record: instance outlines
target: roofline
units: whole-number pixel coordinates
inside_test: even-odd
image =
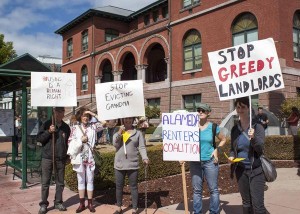
[[[94,9],[90,9],[85,12],[68,23],[57,30],[55,32],[56,34],[60,34],[60,35],[66,31],[66,30],[71,29],[76,22],[80,22],[85,20],[93,16],[97,15],[102,16],[100,15],[109,16],[115,19],[120,19],[125,21],[129,20],[127,18],[127,16],[125,16],[109,13],[107,12]]]
[[[169,0],[158,0],[143,8],[142,8],[139,10],[129,15],[128,18],[132,18],[132,19],[148,10],[161,4],[168,1]]]
[[[6,66],[7,65],[11,64],[20,59],[26,56],[29,56],[30,57],[38,63],[44,67],[50,72],[51,72],[51,68],[50,70],[45,64],[38,60],[30,54],[28,53],[26,53],[13,59],[1,65],[0,64],[0,69]],[[7,69],[5,70],[9,70],[11,69]],[[13,71],[12,69],[11,71]]]
[[[124,16],[106,12],[104,11],[94,9],[90,9],[85,12],[60,28],[54,32],[57,34],[63,35],[62,34],[73,27],[76,22],[80,22],[85,20],[93,16],[97,15],[102,16],[100,15],[109,16],[114,19],[120,20],[120,19],[124,21],[124,22],[128,22],[133,19],[134,19],[139,15],[150,9],[159,5],[165,2],[167,2],[167,0],[158,0],[147,6],[127,16]],[[123,8],[117,7],[116,8],[127,10]],[[128,11],[132,11],[130,10],[128,10]]]

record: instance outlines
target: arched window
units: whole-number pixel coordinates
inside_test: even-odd
[[[293,48],[294,58],[296,59],[300,59],[300,11],[296,11],[295,15],[294,13],[293,24]]]
[[[67,72],[68,73],[72,73],[72,70],[69,69]]]
[[[82,51],[84,51],[88,50],[88,30],[84,30],[82,33]]]
[[[256,17],[253,14],[249,13],[244,13],[237,17],[233,23],[232,28],[232,34],[233,46],[242,44],[258,40],[258,26]]]
[[[81,90],[88,90],[88,70],[86,65],[84,65],[81,70]]]
[[[201,38],[200,33],[196,30],[190,30],[184,38],[183,45],[184,66],[184,71],[186,71],[198,69],[202,68],[202,51]]]
[[[67,40],[67,57],[72,57],[73,55],[73,39],[71,38]]]

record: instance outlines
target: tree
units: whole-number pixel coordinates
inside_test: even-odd
[[[160,108],[159,108],[156,106],[151,106],[147,105],[145,108],[145,113],[148,120],[148,121],[153,118],[159,118],[160,116]]]
[[[281,111],[280,109],[281,114],[281,117],[283,117],[287,118],[290,114],[292,111],[292,107],[298,107],[296,108],[300,109],[300,96],[299,96],[295,98],[290,98],[285,100],[281,105]]]
[[[14,50],[13,46],[13,42],[5,42],[4,39],[4,35],[2,34],[0,34],[0,64],[3,64],[12,59],[16,57],[17,57],[16,51]]]

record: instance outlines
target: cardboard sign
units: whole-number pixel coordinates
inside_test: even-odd
[[[220,100],[225,100],[238,98],[275,90],[284,88],[284,84],[281,70],[274,42],[272,38],[256,41],[208,53],[209,61],[215,82],[219,95]]]
[[[199,122],[199,118],[198,113],[184,112],[173,113],[162,113],[162,127],[163,149],[163,161],[200,161],[199,144],[199,128],[198,126]]]
[[[145,116],[144,99],[143,88],[143,84],[141,80],[134,80],[132,81],[120,81],[104,83],[96,84],[96,97],[98,116],[98,120],[108,120],[121,118],[141,116]]]
[[[76,83],[76,73],[69,73],[47,72],[31,72],[31,106],[51,106],[55,107],[56,106],[60,107],[77,106]]]

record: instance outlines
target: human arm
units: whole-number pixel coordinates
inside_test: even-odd
[[[219,140],[220,141],[219,144],[214,150],[211,156],[212,157],[214,157],[215,162],[218,162],[218,157],[219,153],[221,153],[223,145],[224,146],[226,142],[226,136],[222,131],[221,132],[219,127],[217,127],[217,128],[217,134],[216,136]]]
[[[49,141],[52,136],[52,133],[56,132],[55,131],[55,126],[51,124],[51,121],[49,120],[47,121],[41,126],[37,135],[37,142],[43,143],[41,144],[44,145]]]
[[[149,164],[149,160],[147,154],[145,142],[145,138],[143,137],[142,132],[138,131],[139,137],[138,136],[139,144],[139,152],[142,158],[143,162],[143,163],[148,164]]]
[[[251,145],[256,152],[260,155],[263,153],[263,149],[265,138],[265,131],[262,125],[258,124],[256,124],[254,128],[250,129],[254,131],[253,134],[254,135],[249,137],[251,138],[250,141]]]
[[[118,131],[113,135],[113,144],[117,150],[118,149],[122,146],[122,135],[125,129],[125,127],[124,126],[120,126]]]

